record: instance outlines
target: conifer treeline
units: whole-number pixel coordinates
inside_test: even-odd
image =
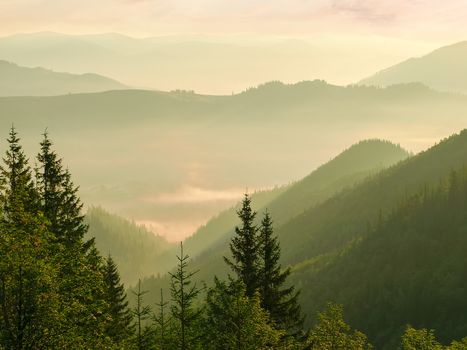
[[[344,322],[342,306],[329,304],[327,309],[318,315],[318,321],[310,330],[304,331],[297,290],[286,282],[291,271],[280,266],[280,248],[273,229],[273,222],[269,213],[265,212],[260,225],[255,224],[256,213],[251,209],[251,198],[246,194],[238,214],[241,224],[236,229],[230,245],[232,256],[224,258],[234,274],[224,281],[214,277],[213,286],[200,288],[191,279],[198,272],[189,270],[189,256],[185,254],[181,245],[177,268],[170,274],[171,280],[170,297],[165,299],[162,290],[159,303],[153,309],[143,301],[146,291],[142,290],[140,282],[134,292],[135,308],[129,308],[126,294],[116,265],[110,256],[105,259],[99,255],[93,240],[84,240],[88,228],[85,224],[77,188],[71,180],[71,175],[55,152],[46,132],[41,143],[36,166],[32,170],[22,149],[16,131],[12,127],[8,140],[8,148],[1,167],[0,184],[0,349],[209,349],[371,349],[365,334],[353,330]],[[467,338],[444,347],[437,342],[433,331],[408,327],[401,340],[401,349],[467,349]],[[467,180],[461,183],[463,189],[459,191],[457,174],[453,173],[450,180],[450,193],[465,193]]]

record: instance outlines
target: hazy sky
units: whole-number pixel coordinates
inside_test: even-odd
[[[172,34],[227,34],[250,33],[269,35],[316,35],[320,34],[373,35],[412,40],[424,40],[446,42],[463,39],[467,18],[467,8],[465,0],[307,0],[94,0],[1,0],[0,5],[0,34],[5,35],[19,32],[52,31],[71,33],[119,32],[139,36],[146,36]]]

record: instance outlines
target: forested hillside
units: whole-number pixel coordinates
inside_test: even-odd
[[[464,246],[462,239],[464,225],[462,215],[466,192],[463,186],[464,172],[454,173],[453,170],[463,169],[467,158],[467,130],[445,140],[430,149],[371,176],[353,187],[349,187],[311,207],[282,224],[278,222],[275,227],[282,247],[282,264],[292,267],[291,282],[303,291],[300,298],[304,312],[308,315],[307,324],[313,323],[315,312],[323,309],[328,301],[337,301],[349,310],[350,318],[358,328],[366,331],[370,340],[379,348],[396,344],[406,325],[412,323],[417,327],[437,328],[437,332],[445,343],[465,335],[465,313],[454,311],[458,298],[465,294],[465,258],[458,248]],[[196,279],[208,281],[215,275],[225,276],[226,266],[222,264],[222,255],[227,255],[228,239],[217,244],[217,255],[213,249],[193,260],[193,269],[200,270]],[[147,279],[142,285],[154,295],[158,288],[167,286],[168,281],[161,279]],[[456,200],[452,202],[448,194],[456,192]],[[416,303],[410,304],[417,296],[421,297]],[[398,260],[396,266],[391,262],[394,257]],[[465,310],[461,301],[459,310]],[[456,210],[450,208],[458,202]],[[434,260],[432,254],[439,254]],[[286,194],[286,190],[276,201]],[[442,186],[447,182],[452,185]]]
[[[25,136],[25,149],[33,149],[37,131],[48,127],[80,184],[80,195],[90,205],[100,206],[142,222],[153,223],[160,235],[185,238],[211,217],[235,204],[245,188],[272,188],[301,178],[349,145],[366,138],[396,139],[408,149],[417,151],[462,128],[467,110],[467,97],[437,92],[417,84],[390,87],[385,89],[370,87],[340,87],[320,81],[307,81],[295,84],[269,83],[232,96],[209,96],[180,91],[166,92],[134,90],[46,97],[0,97],[0,127],[9,128],[12,117]],[[413,128],[403,127],[410,122]]]
[[[172,253],[169,260],[165,260],[160,257],[173,246],[162,237],[155,234],[144,227],[140,226],[121,217],[108,213],[103,208],[93,207],[86,212],[86,222],[90,227],[85,237],[88,239],[94,238],[98,251],[105,257],[110,254],[115,262],[119,267],[119,271],[123,282],[127,285],[133,285],[141,278],[154,274],[165,272],[174,265],[174,258]]]
[[[262,213],[267,209],[271,214],[277,227],[309,209],[313,208],[334,195],[345,189],[351,188],[356,184],[363,181],[372,174],[376,174],[385,167],[392,165],[407,158],[409,154],[399,146],[386,141],[376,140],[367,140],[354,145],[314,171],[303,179],[285,187],[266,192],[255,193],[251,195],[252,201],[252,208]],[[227,271],[227,266],[218,263],[227,252],[228,243],[234,232],[234,228],[238,223],[238,217],[236,212],[239,208],[240,204],[220,214],[198,230],[194,235],[186,240],[185,248],[194,259],[194,268],[199,268],[198,278],[208,280],[215,274],[223,277]],[[151,291],[156,290],[161,286],[168,287],[168,276],[150,278],[144,281],[144,287]],[[153,292],[148,298],[157,298]],[[285,248],[289,242],[283,242]]]
[[[427,186],[417,194],[406,198],[380,221],[376,223],[356,240],[350,243],[330,261],[316,272],[312,272],[310,268],[297,268],[295,281],[301,280],[303,307],[312,314],[330,300],[343,304],[351,324],[368,334],[373,344],[379,349],[394,349],[407,324],[420,328],[436,329],[440,340],[446,344],[467,334],[467,298],[467,261],[465,250],[467,243],[467,175],[464,167],[451,171],[450,175],[439,184]]]

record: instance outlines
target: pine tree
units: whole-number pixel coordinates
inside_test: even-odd
[[[203,339],[203,349],[224,350],[230,350],[243,349],[241,350],[271,349],[278,348],[283,331],[275,329],[272,325],[269,315],[260,305],[260,300],[258,292],[252,298],[248,298],[245,294],[245,288],[242,282],[232,282],[230,283],[222,282],[215,278],[213,287],[209,289],[206,298],[206,309],[205,316],[203,320],[203,328],[205,332]]]
[[[19,142],[20,140],[14,126],[10,130],[8,141],[9,147],[3,160],[4,166],[0,167],[1,179],[1,188],[2,190],[1,199],[3,215],[3,220],[9,222],[19,222],[21,218],[16,216],[19,213],[36,213],[38,208],[38,195],[33,182],[30,168],[27,159]]]
[[[192,283],[191,278],[198,272],[187,272],[189,256],[184,254],[183,249],[183,242],[180,245],[180,255],[177,256],[178,262],[177,268],[174,273],[170,273],[171,279],[171,295],[172,299],[171,312],[177,336],[177,349],[184,350],[193,349],[197,347],[198,337],[196,327],[199,319],[201,311],[196,309],[193,304],[200,292],[196,285]]]
[[[248,194],[245,194],[242,204],[242,208],[237,213],[242,222],[242,227],[235,227],[235,235],[232,239],[230,246],[231,253],[233,260],[224,257],[225,261],[237,275],[238,280],[242,281],[245,286],[246,295],[252,298],[259,287],[259,252],[260,246],[258,236],[258,228],[254,223],[256,212],[251,209],[251,200]]]
[[[149,343],[151,335],[151,329],[144,323],[149,319],[151,314],[151,310],[149,306],[144,304],[143,296],[148,292],[141,289],[141,280],[139,280],[137,290],[132,292],[136,298],[136,305],[133,310],[133,315],[136,320],[136,348],[139,350],[145,350],[149,347]]]
[[[63,244],[68,248],[73,249],[82,244],[84,236],[88,229],[87,225],[84,222],[84,216],[82,212],[83,205],[80,200],[77,194],[78,188],[74,186],[70,174],[68,170],[63,169],[62,161],[52,149],[52,144],[46,131],[43,135],[43,139],[40,144],[41,150],[37,156],[37,159],[39,164],[36,168],[36,180],[38,189],[41,197],[42,209],[44,214],[50,222],[50,231],[54,233],[58,241]]]
[[[160,292],[160,301],[156,305],[158,309],[158,313],[153,315],[153,319],[155,331],[155,336],[156,348],[162,350],[166,349],[170,349],[172,339],[170,329],[171,324],[171,320],[169,316],[166,311],[167,307],[169,303],[166,301],[164,301],[163,290],[161,287]]]
[[[289,335],[297,335],[301,330],[303,323],[303,319],[300,313],[300,306],[298,300],[299,293],[295,291],[294,286],[284,287],[288,276],[290,275],[290,269],[282,269],[280,262],[280,248],[278,240],[273,231],[273,223],[270,214],[266,211],[263,218],[260,229],[261,259],[262,261],[260,273],[261,306],[268,311],[277,327],[286,330]]]
[[[47,344],[53,347],[59,347],[63,345],[61,335],[62,316],[58,313],[60,297],[57,290],[55,280],[58,273],[49,252],[53,250],[50,241],[50,235],[46,227],[46,221],[38,208],[38,197],[32,179],[31,171],[15,130],[12,126],[8,140],[9,146],[4,159],[4,164],[1,168],[1,180],[0,199],[1,203],[0,238],[0,322],[0,344],[12,349],[44,348]]]
[[[110,255],[105,261],[104,270],[105,292],[105,298],[109,308],[108,313],[111,317],[111,321],[107,325],[105,334],[118,344],[121,344],[128,340],[133,333],[132,322],[132,316],[128,306],[124,285],[120,282],[120,278],[117,267]]]
[[[53,234],[54,240],[61,247],[56,251],[55,258],[59,271],[58,281],[60,292],[65,302],[65,306],[61,312],[66,316],[67,333],[69,337],[77,336],[89,347],[101,347],[106,340],[105,332],[110,315],[104,313],[108,308],[104,295],[104,277],[102,273],[103,261],[96,249],[93,240],[84,242],[83,238],[88,228],[84,221],[84,216],[82,212],[83,205],[78,196],[78,188],[74,186],[69,171],[63,168],[62,161],[52,149],[52,143],[45,131],[40,147],[40,151],[37,156],[38,164],[35,171],[37,187],[40,199],[40,207],[48,222],[48,229]]]

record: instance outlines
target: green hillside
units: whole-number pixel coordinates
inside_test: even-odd
[[[95,238],[96,247],[105,258],[110,254],[118,266],[122,280],[127,286],[136,283],[138,279],[148,275],[165,271],[169,266],[163,266],[163,261],[159,258],[165,251],[171,248],[171,244],[166,241],[163,237],[157,236],[143,227],[135,224],[121,217],[111,214],[101,208],[95,207],[89,209],[86,215],[86,221],[89,226],[86,239]]]
[[[304,311],[308,315],[307,324],[312,323],[316,310],[323,310],[327,301],[338,301],[349,311],[349,319],[354,326],[364,331],[378,348],[392,349],[407,323],[420,327],[435,328],[443,341],[448,342],[454,338],[462,338],[467,332],[465,314],[465,255],[462,248],[465,244],[465,172],[453,176],[453,171],[464,168],[467,157],[467,130],[442,141],[430,149],[369,177],[352,187],[348,186],[335,195],[324,199],[282,224],[279,219],[275,227],[282,246],[282,263],[292,267],[291,281],[302,290],[301,299]],[[200,270],[198,278],[210,282],[214,274],[223,275],[228,270],[220,257],[227,252],[227,239],[193,260],[191,268]],[[145,287],[153,292],[167,283],[163,277],[145,280]],[[276,200],[279,212],[280,198],[289,192],[285,191]],[[289,205],[284,201],[283,209]],[[451,185],[446,187],[447,178]]]
[[[253,193],[252,198],[255,210],[262,212],[267,208],[275,220],[276,225],[284,223],[305,211],[321,203],[344,189],[349,188],[362,181],[370,175],[378,172],[384,167],[394,164],[408,157],[408,153],[400,147],[389,142],[378,140],[367,140],[354,145],[310,174],[302,180],[288,186],[267,192]],[[222,261],[222,256],[227,255],[228,242],[238,221],[236,214],[237,206],[220,214],[198,230],[194,235],[186,240],[185,249],[194,259],[194,268],[201,270],[197,278],[207,281],[211,281],[214,274],[223,275],[227,274],[227,268]],[[157,290],[158,286],[167,284],[166,276],[161,278],[152,278],[146,281],[146,289]],[[175,264],[175,251],[165,253],[166,260],[171,260]],[[166,255],[171,253],[172,257]]]
[[[38,67],[34,68],[23,67],[6,61],[0,60],[0,96],[48,96],[78,93],[86,93],[122,89],[127,89],[128,87],[116,81],[100,75],[88,73],[79,75],[66,73],[57,72]]]
[[[412,58],[379,72],[372,76],[362,80],[358,83],[364,85],[386,86],[398,84],[417,82],[422,83],[436,90],[467,93],[467,67],[465,63],[467,59],[467,42],[464,41],[438,49],[424,56],[417,58]]]
[[[33,149],[39,130],[48,129],[65,156],[79,183],[83,200],[90,205],[99,205],[112,211],[122,213],[138,221],[151,222],[157,227],[172,228],[169,232],[158,231],[161,235],[183,237],[190,235],[211,217],[235,204],[237,199],[228,194],[226,200],[191,202],[162,201],[161,197],[183,197],[180,193],[187,189],[212,193],[238,193],[245,188],[269,188],[303,178],[309,171],[324,163],[347,146],[363,139],[374,138],[395,140],[407,149],[418,151],[463,127],[467,113],[467,97],[433,91],[421,85],[413,84],[382,89],[373,87],[337,87],[318,80],[289,85],[272,82],[233,96],[209,96],[180,91],[166,92],[135,90],[123,90],[89,94],[76,94],[52,97],[0,97],[0,127],[7,128],[13,123],[23,132],[26,149]]]
[[[396,208],[381,222],[367,231],[360,240],[352,243],[325,266],[314,273],[307,268],[297,269],[295,279],[302,280],[303,306],[312,314],[330,300],[343,304],[350,322],[370,336],[373,344],[379,349],[395,349],[407,324],[420,328],[435,329],[440,340],[446,344],[467,334],[467,298],[467,262],[465,251],[467,244],[467,174],[463,167],[460,171],[454,172],[439,186],[428,187],[418,194],[408,198]]]

